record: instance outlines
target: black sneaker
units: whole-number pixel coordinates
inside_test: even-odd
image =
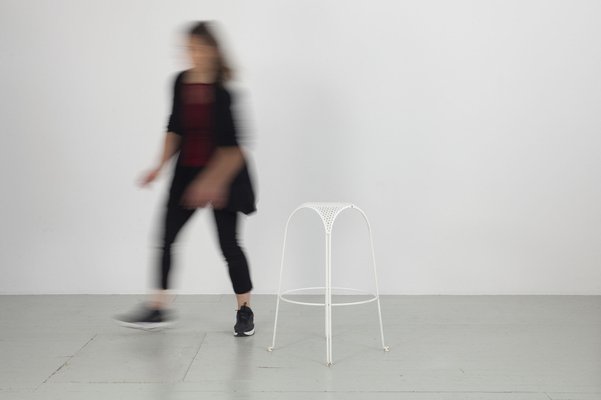
[[[236,323],[234,329],[234,336],[239,337],[244,337],[253,335],[255,331],[254,326],[254,315],[251,309],[244,303],[241,307],[237,312],[236,319]]]
[[[128,315],[118,315],[113,318],[122,326],[137,329],[150,330],[154,330],[173,325],[173,319],[172,312],[168,310],[163,310],[154,308],[144,304],[138,310]]]

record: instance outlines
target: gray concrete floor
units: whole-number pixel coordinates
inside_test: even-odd
[[[234,338],[231,333],[235,316],[234,297],[229,295],[177,296],[172,304],[180,319],[175,327],[159,332],[148,332],[120,327],[111,320],[113,315],[131,310],[146,296],[67,295],[10,296],[0,296],[0,399],[87,399],[260,399],[431,400],[597,400],[601,399],[601,296],[382,296],[385,339],[391,350],[387,354],[380,347],[375,303],[333,309],[333,368],[325,367],[324,317],[322,308],[283,303],[275,352],[266,351],[271,342],[276,296],[254,296],[252,305],[256,315],[257,334],[249,338]]]

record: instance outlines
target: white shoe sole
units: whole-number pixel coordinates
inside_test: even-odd
[[[238,333],[234,331],[234,336],[239,337],[251,336],[255,333],[255,329],[251,329],[253,330],[241,333]]]
[[[122,321],[118,320],[115,320],[119,325],[124,327],[149,331],[159,330],[173,326],[176,323],[173,321],[167,321],[159,323],[149,323],[139,322],[135,323]]]

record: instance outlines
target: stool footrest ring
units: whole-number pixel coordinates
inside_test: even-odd
[[[300,288],[284,291],[278,296],[281,300],[286,302],[295,304],[313,306],[325,306],[325,303],[313,302],[304,302],[290,299],[284,296],[289,295],[303,291],[314,290],[324,290],[325,292],[326,287],[306,287],[304,288]],[[356,289],[350,288],[336,287],[332,287],[331,290],[342,290],[354,292],[358,293],[360,295],[370,296],[370,299],[360,301],[342,302],[331,303],[332,306],[345,306],[369,303],[377,300],[378,296],[372,293]],[[319,293],[317,294],[305,294],[308,295],[324,296],[324,293]]]

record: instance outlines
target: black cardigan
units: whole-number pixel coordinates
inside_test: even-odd
[[[231,110],[232,97],[228,90],[218,82],[215,86],[214,123],[213,140],[217,147],[235,147],[239,146],[237,138],[237,130]],[[246,161],[245,159],[243,166],[230,184],[228,202],[225,208],[231,211],[239,211],[245,214],[250,214],[256,211],[255,196],[253,185],[251,180]],[[174,80],[173,89],[172,108],[167,127],[167,132],[172,132],[181,136],[185,135],[182,120],[182,109],[181,94],[185,70],[177,73]]]

